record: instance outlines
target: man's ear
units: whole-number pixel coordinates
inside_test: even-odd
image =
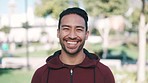
[[[89,31],[86,31],[86,35],[85,40],[87,40],[89,35]]]
[[[59,29],[57,29],[57,38],[59,38]]]

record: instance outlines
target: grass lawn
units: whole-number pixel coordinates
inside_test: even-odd
[[[31,83],[31,79],[33,74],[33,70],[29,71],[28,70],[16,69],[0,69],[0,82],[3,83]]]

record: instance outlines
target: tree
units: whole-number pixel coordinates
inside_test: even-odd
[[[92,16],[96,16],[94,17],[102,15],[103,16],[119,15],[123,15],[125,11],[126,13],[128,6],[124,6],[127,5],[127,1],[125,0],[90,0],[92,1],[88,0],[82,0],[84,1],[84,5],[87,12],[88,10],[88,13]]]
[[[8,26],[3,26],[0,30],[1,31],[5,32],[5,34],[9,34],[10,30],[10,27]]]
[[[55,18],[57,18],[60,12],[66,8],[70,6],[78,6],[78,1],[76,0],[41,0],[41,3],[36,4],[35,10],[35,14],[38,16],[45,17],[49,15],[50,15]]]
[[[139,31],[139,50],[138,65],[137,80],[138,83],[144,83],[146,80],[145,76],[145,72],[146,58],[146,34],[148,30],[148,23],[146,24],[145,14],[147,14],[144,12],[148,12],[148,11],[145,11],[145,6],[146,8],[145,4],[146,6],[145,1],[146,0],[141,0],[142,2],[142,8],[140,13],[140,17],[139,28],[138,27]]]
[[[0,30],[1,31],[5,33],[6,34],[6,38],[8,41],[8,35],[10,32],[10,27],[8,26],[3,26]]]
[[[99,27],[95,26],[93,27],[97,27],[97,28],[101,35],[103,42],[102,46],[103,50],[103,54],[102,57],[105,58],[106,58],[106,57],[108,53],[108,49],[109,33],[110,31],[109,18],[105,18],[105,17],[109,17],[113,15],[124,15],[124,12],[126,12],[128,8],[129,7],[124,5],[128,5],[127,4],[126,0],[91,0],[91,3],[90,0],[85,0],[85,3],[84,1],[86,12],[87,10],[90,16],[94,16],[95,18],[99,17],[104,18],[106,19],[102,19],[103,23],[101,22],[100,26],[101,24],[105,24],[107,26],[103,26]],[[98,22],[97,25],[99,25]]]

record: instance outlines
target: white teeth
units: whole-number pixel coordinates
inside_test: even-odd
[[[71,44],[77,44],[77,42],[71,42],[69,41],[66,43]]]

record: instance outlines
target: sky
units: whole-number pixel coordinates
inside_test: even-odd
[[[8,5],[9,1],[15,1],[16,3],[16,13],[24,13],[25,11],[25,0],[0,0],[0,14],[5,14],[9,12],[9,8]],[[34,5],[35,1],[38,1],[36,0],[27,0],[28,2],[28,7],[34,7]]]

